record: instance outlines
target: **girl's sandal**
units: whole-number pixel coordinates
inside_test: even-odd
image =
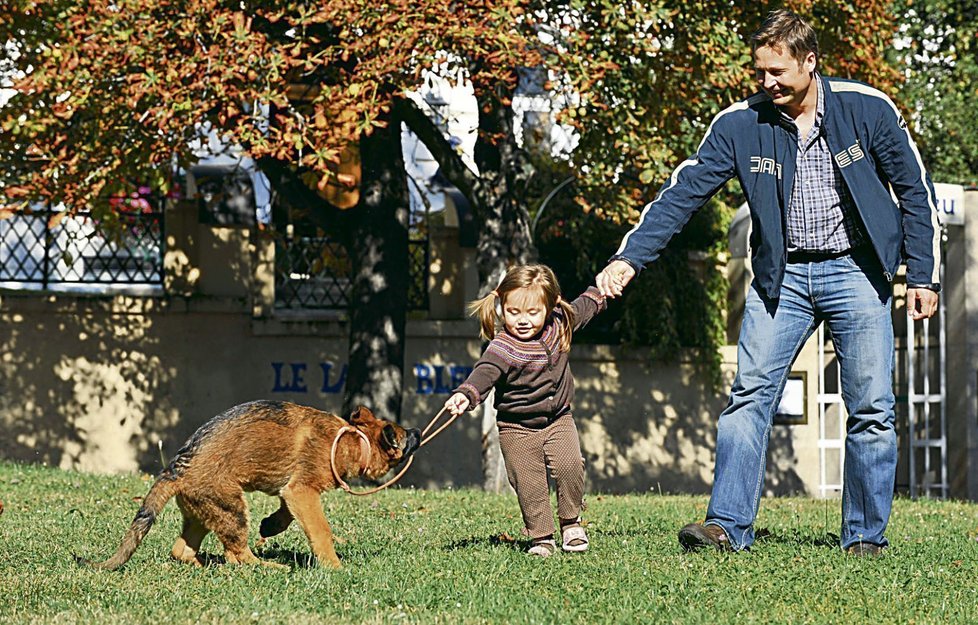
[[[551,556],[556,550],[556,543],[552,540],[543,540],[545,541],[534,542],[528,550],[527,554],[545,558]]]
[[[584,528],[579,525],[574,525],[562,529],[562,549],[566,552],[583,552],[587,550],[589,546],[589,542]]]

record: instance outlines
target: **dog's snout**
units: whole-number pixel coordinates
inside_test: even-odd
[[[404,451],[403,449],[404,456],[409,456],[417,450],[420,444],[421,438],[421,431],[415,428],[407,429],[404,441]]]

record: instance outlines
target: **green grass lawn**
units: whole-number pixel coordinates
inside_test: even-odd
[[[172,501],[131,561],[118,572],[95,571],[76,566],[73,555],[102,560],[113,552],[151,482],[148,476],[96,476],[41,467],[0,463],[0,498],[6,506],[0,518],[0,623],[659,623],[978,623],[978,506],[971,503],[897,500],[888,534],[893,547],[880,559],[847,558],[834,546],[839,523],[839,502],[791,498],[763,500],[758,525],[768,532],[748,554],[682,553],[675,536],[684,523],[703,518],[706,497],[674,495],[589,495],[586,518],[592,549],[584,554],[559,554],[544,561],[524,555],[522,542],[512,542],[522,528],[515,497],[471,491],[390,490],[368,497],[353,497],[339,491],[326,494],[322,502],[336,534],[346,541],[337,547],[345,568],[333,570],[310,565],[306,540],[297,526],[271,540],[259,556],[292,566],[290,571],[214,564],[200,569],[171,561],[168,553],[180,527],[180,514]],[[278,502],[264,495],[251,495],[252,523],[274,510]],[[220,555],[219,543],[208,536],[202,551]]]

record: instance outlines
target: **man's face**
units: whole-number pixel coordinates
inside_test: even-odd
[[[782,46],[765,46],[757,48],[754,54],[755,77],[760,86],[772,99],[775,104],[781,106],[797,105],[803,100],[811,83],[816,61],[814,53],[809,53],[804,60],[798,61]]]

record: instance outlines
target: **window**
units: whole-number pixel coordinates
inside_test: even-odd
[[[347,309],[350,292],[350,266],[349,259],[343,246],[321,233],[314,227],[289,224],[286,228],[285,236],[276,236],[275,241],[275,308],[307,310],[323,309],[330,310]]]

